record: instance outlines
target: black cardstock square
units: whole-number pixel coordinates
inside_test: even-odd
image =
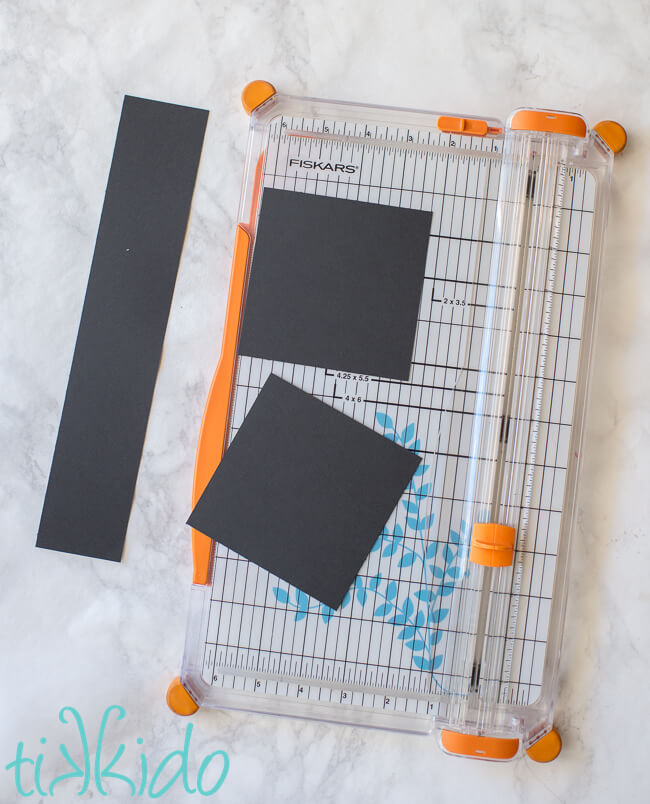
[[[239,354],[292,363],[332,368],[404,380],[409,378],[432,216],[430,212],[265,187],[262,198],[239,346]]]
[[[419,456],[272,374],[262,389],[188,520],[188,524],[334,609],[337,609],[419,464]]]

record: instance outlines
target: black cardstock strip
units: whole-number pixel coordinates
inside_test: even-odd
[[[337,609],[419,464],[419,456],[272,374],[254,403],[188,520],[188,524],[329,606]]]
[[[404,380],[409,378],[432,216],[430,212],[265,187],[262,198],[239,347],[239,354],[293,363],[338,369]]]
[[[186,231],[208,114],[205,110],[125,96],[56,445],[36,543],[40,547],[120,562],[174,287]]]

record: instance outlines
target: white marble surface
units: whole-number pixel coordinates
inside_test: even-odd
[[[234,802],[456,802],[638,802],[650,800],[647,752],[649,615],[650,329],[650,8],[646,1],[432,2],[193,0],[4,0],[0,6],[0,469],[0,691],[0,802],[20,800],[6,770],[21,739],[32,757],[42,748],[44,781],[66,770],[55,749],[62,739],[76,752],[72,729],[57,722],[59,708],[70,704],[82,713],[92,744],[105,707],[120,703],[128,715],[110,730],[112,743],[126,743],[125,768],[137,776],[140,736],[151,764],[181,746],[187,722],[171,716],[164,703],[165,686],[180,666],[190,574],[187,516],[194,451],[203,403],[219,349],[247,123],[237,98],[246,81],[263,76],[288,93],[503,116],[520,104],[579,110],[592,122],[612,116],[628,126],[630,149],[617,161],[603,276],[602,304],[557,715],[566,746],[559,760],[546,767],[524,760],[499,766],[444,757],[432,739],[236,713],[202,712],[195,718],[191,766],[219,747],[230,754],[230,773],[215,800]],[[124,92],[210,108],[209,128],[122,565],[33,549],[122,100]],[[100,799],[96,788],[77,800],[75,782],[61,784],[53,797],[31,796],[32,802]],[[126,784],[114,782],[107,801],[131,801]],[[163,800],[202,800],[175,787]]]

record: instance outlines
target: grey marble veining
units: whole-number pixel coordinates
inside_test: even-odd
[[[247,127],[237,96],[251,78],[266,77],[284,92],[505,117],[517,105],[549,106],[582,112],[591,123],[610,116],[626,124],[631,144],[616,164],[602,282],[602,296],[557,713],[566,748],[556,762],[544,767],[526,760],[499,765],[447,759],[430,738],[227,712],[202,712],[193,720],[192,769],[211,751],[222,748],[230,754],[230,773],[215,800],[231,802],[457,802],[642,802],[650,799],[646,759],[650,646],[648,635],[650,356],[650,9],[647,2],[467,2],[451,4],[406,0],[402,2],[159,0],[96,2],[41,0],[5,0],[0,7],[0,561],[0,690],[0,801],[14,801],[17,795],[5,766],[14,758],[18,741],[44,754],[43,776],[49,780],[66,769],[55,747],[74,733],[56,718],[63,705],[81,711],[93,743],[105,707],[119,703],[128,714],[111,728],[111,745],[126,743],[125,767],[137,772],[140,736],[151,764],[182,745],[187,722],[173,717],[163,702],[167,684],[180,667],[191,570],[187,517],[194,455],[203,404],[219,352]],[[124,92],[211,109],[207,136],[122,565],[37,550],[33,547],[67,380],[122,99]],[[132,801],[126,785],[115,782],[107,801]],[[174,789],[163,801],[202,800]],[[30,800],[72,800],[73,785],[54,796]]]

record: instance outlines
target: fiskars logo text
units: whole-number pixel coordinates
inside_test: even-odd
[[[308,160],[293,158],[289,160],[289,166],[310,170],[330,171],[350,174],[355,173],[358,169],[357,165]]]

